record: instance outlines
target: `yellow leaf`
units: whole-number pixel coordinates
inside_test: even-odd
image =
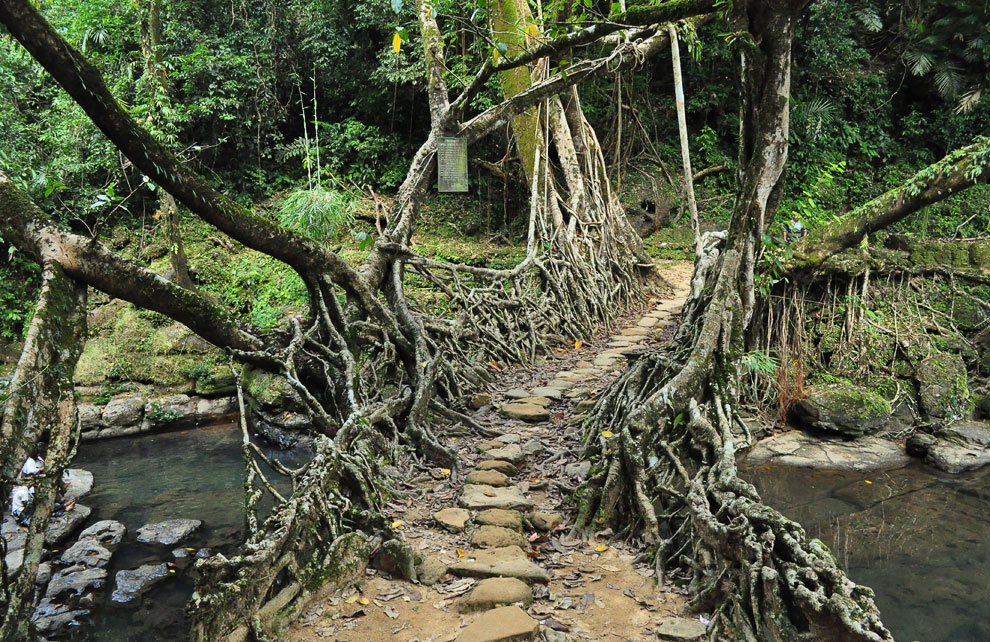
[[[351,604],[356,602],[358,600],[358,596],[359,595],[355,594],[345,599],[345,603]]]
[[[396,520],[391,524],[392,528],[398,528],[402,526],[404,521],[400,520]]]
[[[497,63],[500,57],[498,49],[497,48],[492,51],[494,61]]]
[[[451,469],[447,468],[445,468],[441,471],[444,476],[449,476],[451,473]]]
[[[457,548],[459,549],[456,549],[457,556],[460,558],[465,556],[465,553],[463,549]]]
[[[497,362],[493,360],[492,360],[488,362],[491,367],[495,369],[499,369],[499,366]]]
[[[612,437],[615,435],[611,431],[605,430],[604,429],[601,433],[602,436],[607,439]]]
[[[366,605],[370,604],[370,600],[367,598],[363,598],[363,597],[358,600],[358,603],[362,605]]]
[[[577,350],[581,348],[583,344],[581,343],[583,342],[579,339],[575,341],[574,345],[574,349]]]
[[[530,24],[526,30],[526,34],[533,38],[537,38],[540,36],[540,32],[538,28],[535,24]]]
[[[401,37],[399,33],[395,33],[393,39],[393,44],[392,42],[393,49],[395,53],[399,53],[401,46]]]
[[[595,551],[599,552],[603,552],[609,549],[607,548],[610,548],[606,545],[598,545],[600,546],[595,547]]]
[[[873,482],[869,480],[864,480],[866,484],[872,484]]]
[[[153,217],[155,220],[159,220],[160,219],[162,215],[161,211],[156,211]]]

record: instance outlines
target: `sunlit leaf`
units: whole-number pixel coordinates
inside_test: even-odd
[[[393,41],[392,45],[395,53],[399,53],[401,46],[402,39],[399,33],[395,33],[393,37]]]

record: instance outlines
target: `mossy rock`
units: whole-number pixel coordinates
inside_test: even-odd
[[[300,412],[304,410],[304,405],[285,377],[245,365],[242,371],[244,390],[250,398],[267,408]]]
[[[797,402],[794,407],[793,416],[798,423],[807,427],[840,434],[846,437],[855,437],[877,433],[888,420],[892,411],[888,401],[874,392],[847,382],[832,383],[834,384],[813,386],[807,390],[807,397]]]
[[[971,265],[977,268],[986,270],[990,270],[990,242],[971,243],[969,251]]]
[[[978,363],[979,369],[980,372],[985,375],[990,375],[990,349],[983,351],[980,355]]]
[[[959,329],[965,331],[979,330],[984,327],[990,319],[990,314],[985,307],[973,300],[960,298],[954,301],[952,312],[952,317]]]
[[[975,410],[975,414],[977,418],[986,419],[990,419],[990,394],[976,395]]]
[[[967,374],[964,361],[959,355],[950,353],[939,353],[921,361],[916,368],[915,377],[918,384],[918,399],[922,410],[928,417],[938,420],[959,418],[965,416],[970,405],[970,391],[967,384]]]

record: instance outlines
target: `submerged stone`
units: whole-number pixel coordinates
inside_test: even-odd
[[[153,564],[142,565],[136,569],[119,571],[115,577],[116,587],[111,596],[112,601],[119,604],[128,604],[133,602],[147,591],[167,578],[170,574],[166,565],[162,563],[157,565]]]

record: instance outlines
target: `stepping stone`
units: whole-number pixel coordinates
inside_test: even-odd
[[[609,342],[608,346],[615,348],[628,348],[634,346],[638,346],[638,343],[626,340],[621,340],[617,339]]]
[[[521,437],[517,434],[506,434],[495,438],[495,441],[499,442],[502,444],[517,444],[521,442]]]
[[[67,469],[68,477],[69,482],[64,494],[66,499],[78,499],[88,494],[92,489],[94,482],[94,477],[92,472],[80,469]]]
[[[480,512],[474,521],[481,525],[490,525],[510,529],[521,532],[522,528],[522,514],[516,510],[494,509],[488,509]]]
[[[639,327],[650,328],[654,327],[658,321],[657,317],[645,316],[638,321],[637,324]]]
[[[537,530],[544,531],[549,531],[562,524],[564,520],[562,515],[554,513],[550,513],[538,511],[527,514],[527,519]]]
[[[433,514],[433,518],[437,523],[450,532],[455,533],[463,532],[470,518],[470,512],[461,508],[445,508]]]
[[[187,537],[202,525],[201,520],[189,519],[174,519],[152,524],[147,524],[137,530],[137,541],[144,543],[155,543],[167,546],[175,545]]]
[[[604,351],[599,356],[613,356],[619,358],[623,358],[625,353],[631,348],[625,347],[623,348],[611,348]]]
[[[79,536],[79,541],[88,540],[94,541],[113,552],[120,544],[126,532],[126,527],[121,522],[113,520],[102,520],[93,524],[82,531]]]
[[[543,447],[542,442],[534,438],[521,445],[521,450],[525,455],[530,456],[538,453],[542,451]]]
[[[513,388],[503,393],[503,396],[510,399],[522,399],[530,396],[529,392],[523,389],[519,388]]]
[[[517,474],[517,467],[508,461],[500,460],[486,460],[477,464],[476,469],[481,470],[495,470],[511,477]]]
[[[146,564],[132,570],[123,570],[118,572],[115,577],[116,587],[111,596],[112,601],[119,604],[126,604],[135,600],[154,586],[166,579],[170,575],[166,564]]]
[[[698,620],[686,618],[674,617],[664,621],[656,631],[659,639],[675,642],[692,642],[700,639],[706,634],[707,626]]]
[[[637,327],[626,328],[620,331],[619,335],[623,336],[632,337],[639,337],[648,336],[649,330],[643,327]]]
[[[499,526],[487,525],[482,525],[474,533],[471,540],[472,546],[483,548],[499,548],[509,546],[513,546],[525,547],[527,543],[526,539],[520,532]]]
[[[527,606],[533,603],[532,590],[530,586],[515,578],[488,578],[481,581],[466,595],[456,605],[461,612],[467,612],[492,609],[500,605],[505,605],[521,603]]]
[[[505,445],[501,442],[496,440],[487,440],[477,444],[478,450],[483,452],[489,450],[500,448]]]
[[[600,369],[593,367],[589,362],[588,367],[582,367],[573,371],[583,376],[592,376],[600,373]],[[583,363],[588,363],[587,361]]]
[[[48,528],[45,535],[45,544],[49,546],[61,543],[78,527],[89,518],[92,511],[89,507],[80,504],[76,504],[76,506],[71,510],[58,517],[53,517],[49,522]]]
[[[556,400],[561,399],[561,391],[554,387],[543,386],[534,388],[531,391],[533,396],[541,397],[545,397]]]
[[[611,355],[602,355],[595,358],[594,363],[596,366],[606,367],[614,365],[619,358]]]
[[[547,408],[552,402],[552,400],[546,397],[532,396],[519,400],[518,403],[523,403],[534,404],[539,406],[543,408]]]
[[[570,399],[574,399],[587,397],[591,395],[592,390],[588,388],[574,388],[565,393],[565,397]]]
[[[555,379],[559,381],[580,382],[585,378],[584,375],[578,373],[573,371],[562,371],[555,374]]]
[[[593,409],[597,403],[597,400],[593,399],[582,399],[577,403],[576,410],[579,412],[584,412]]]
[[[518,465],[525,461],[525,455],[519,444],[508,444],[501,448],[494,449],[484,452],[488,459],[500,460],[504,460],[516,465]]]
[[[468,509],[481,510],[488,508],[519,509],[528,509],[536,505],[534,501],[524,496],[519,488],[515,487],[498,488],[479,484],[468,484],[463,487],[459,500],[460,505]]]
[[[592,369],[592,364],[585,360],[579,360],[575,365],[579,368],[574,371],[579,372],[583,369]]]
[[[545,584],[549,582],[549,576],[543,568],[529,560],[521,548],[517,546],[483,550],[474,552],[471,558],[466,558],[449,567],[449,572],[462,577],[514,577],[531,584],[536,583]]]
[[[549,413],[544,406],[534,403],[513,402],[506,404],[501,407],[502,414],[509,418],[518,419],[529,422],[534,422],[547,421],[549,418]]]
[[[97,542],[92,540],[83,539],[77,542],[61,554],[60,562],[66,566],[82,565],[92,568],[104,568],[109,563],[112,553]]]
[[[575,385],[575,382],[561,379],[555,379],[549,383],[546,387],[557,390],[561,392],[569,389]]]
[[[522,609],[515,605],[493,609],[486,612],[471,624],[460,632],[454,642],[522,642],[536,639],[540,628],[539,622],[532,618]]]
[[[497,487],[501,487],[508,486],[510,482],[510,478],[506,475],[496,470],[474,470],[467,475],[465,479],[465,484],[480,484]]]

